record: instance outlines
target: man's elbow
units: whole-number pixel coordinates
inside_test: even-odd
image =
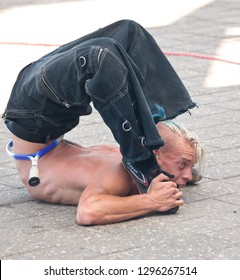
[[[86,226],[95,225],[99,224],[99,217],[97,217],[96,212],[95,214],[91,207],[85,206],[81,206],[79,205],[76,218],[76,221],[78,225],[82,225]]]

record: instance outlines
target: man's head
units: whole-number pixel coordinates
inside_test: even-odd
[[[193,166],[197,165],[197,168],[201,174],[203,171],[205,155],[206,151],[204,145],[200,141],[196,134],[191,131],[185,127],[179,122],[175,120],[166,121],[160,122],[156,125],[159,132],[164,141],[164,146],[159,149],[154,151],[157,159],[158,163],[162,169],[174,175],[174,182],[179,185],[184,185],[192,179],[192,170]]]

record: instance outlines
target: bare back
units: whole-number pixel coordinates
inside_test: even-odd
[[[33,198],[49,202],[56,203],[77,205],[82,194],[85,189],[90,186],[94,186],[100,193],[102,189],[114,195],[126,196],[136,192],[134,185],[130,177],[121,165],[121,155],[118,147],[107,145],[99,145],[88,147],[84,147],[64,139],[56,148],[41,158],[38,163],[41,183],[36,187],[30,187],[28,184],[28,178],[31,165],[31,161],[23,161],[17,160],[16,165],[21,179]],[[29,143],[14,136],[14,153],[32,153],[41,149],[46,145],[42,144]]]

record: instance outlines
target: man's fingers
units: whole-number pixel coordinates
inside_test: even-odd
[[[176,199],[179,199],[183,197],[183,193],[179,191],[179,192],[176,193],[175,196]]]
[[[176,205],[178,206],[182,206],[184,203],[184,201],[180,199],[176,201]]]

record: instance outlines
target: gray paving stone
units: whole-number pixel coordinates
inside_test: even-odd
[[[75,221],[76,207],[70,206],[53,205],[33,200],[24,188],[16,172],[14,160],[7,156],[5,152],[5,147],[11,136],[0,119],[0,215],[1,222],[0,235],[0,259],[85,259],[100,260],[144,259],[227,260],[240,259],[240,242],[239,238],[240,226],[240,119],[240,104],[239,85],[235,85],[222,87],[218,86],[207,88],[205,82],[214,61],[204,59],[181,56],[167,56],[171,62],[199,107],[191,111],[192,115],[184,114],[178,118],[196,132],[206,145],[209,152],[206,163],[206,170],[203,180],[196,185],[181,188],[185,203],[176,215],[167,216],[151,215],[112,225],[87,227],[77,226]],[[225,33],[232,28],[237,31],[240,25],[239,6],[239,0],[216,0],[167,26],[156,26],[148,29],[153,34],[163,51],[198,53],[203,55],[216,56],[218,50],[226,39],[232,39],[239,40],[239,33],[231,37]],[[90,145],[98,143],[107,143],[116,144],[109,130],[103,123],[98,113],[94,110],[92,115],[81,118],[80,124],[74,130],[67,134],[66,138],[76,141],[84,145]],[[11,7],[17,3],[13,0],[0,2],[0,9]],[[8,46],[5,50],[24,52],[24,47]],[[56,0],[36,0],[35,3],[60,2]],[[32,4],[32,0],[24,0],[21,4]],[[34,55],[38,53],[37,49],[28,49]],[[9,89],[3,92],[10,95],[11,84],[9,82]],[[29,34],[29,42],[34,34]],[[231,75],[239,75],[237,70]],[[49,38],[54,39],[52,33]],[[16,68],[20,63],[16,61]]]

